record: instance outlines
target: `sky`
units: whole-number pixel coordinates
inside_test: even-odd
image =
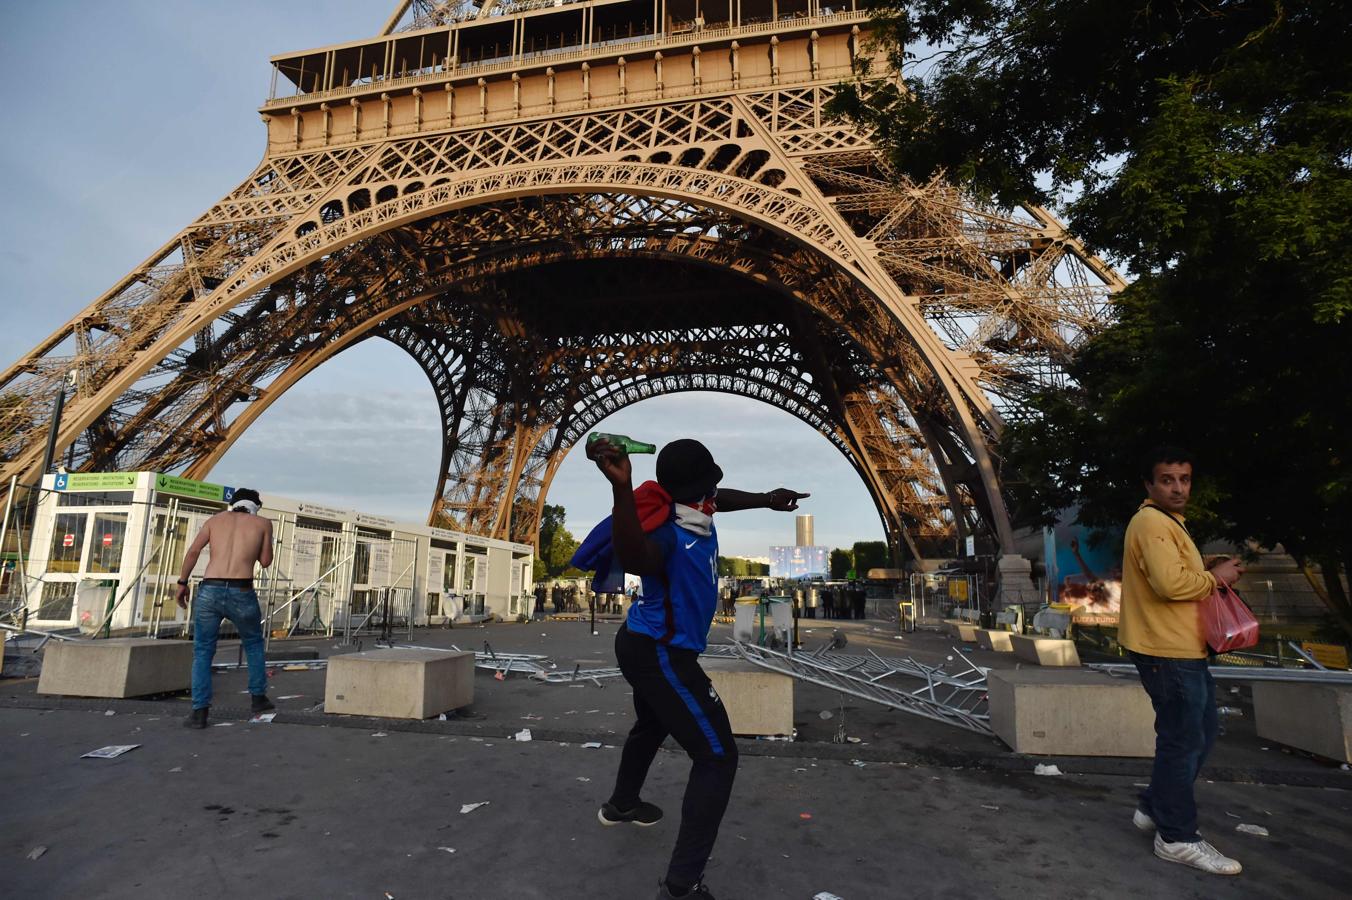
[[[10,86],[0,153],[7,191],[0,203],[0,368],[32,348],[245,178],[263,154],[265,133],[257,112],[270,86],[269,56],[374,35],[394,6],[392,0],[231,0],[230,4],[197,0],[51,0],[40,4],[0,3],[0,78]],[[440,422],[432,389],[413,359],[387,343],[369,340],[340,354],[279,398],[221,460],[209,480],[418,522],[425,521],[438,475]],[[817,543],[832,547],[883,538],[881,522],[863,484],[842,456],[818,433],[789,414],[754,400],[709,393],[692,393],[645,400],[604,420],[597,428],[660,444],[678,437],[696,437],[707,444],[725,472],[724,486],[757,491],[783,486],[812,493],[799,512],[814,514]],[[609,490],[578,448],[562,464],[546,499],[567,509],[567,526],[578,538],[609,512]],[[723,554],[766,557],[770,545],[794,543],[793,515],[749,510],[717,519]],[[652,476],[653,458],[635,457],[635,481]]]

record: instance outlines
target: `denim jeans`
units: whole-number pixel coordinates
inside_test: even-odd
[[[266,693],[267,681],[264,658],[264,642],[261,629],[261,614],[256,595],[252,589],[204,582],[199,588],[193,602],[194,632],[194,657],[192,673],[192,707],[196,709],[210,706],[212,698],[212,662],[215,655],[221,620],[228,619],[233,623],[242,640],[249,671],[248,690],[253,695],[262,695]]]
[[[1154,657],[1131,652],[1130,656],[1155,709],[1156,750],[1150,786],[1140,794],[1139,808],[1152,817],[1163,840],[1172,842],[1201,840],[1197,832],[1197,813],[1193,785],[1216,739],[1218,724],[1214,682],[1205,659],[1181,659]]]

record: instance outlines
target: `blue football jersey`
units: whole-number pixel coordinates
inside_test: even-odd
[[[667,645],[701,652],[706,648],[708,634],[718,602],[717,581],[718,544],[716,530],[711,526],[711,535],[703,536],[680,527],[673,519],[647,536],[662,547],[666,562],[666,576],[642,576],[642,596],[631,605],[627,620],[628,630],[652,637]]]

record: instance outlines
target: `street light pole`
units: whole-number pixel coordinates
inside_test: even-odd
[[[41,471],[41,475],[47,474],[51,468],[54,456],[56,443],[60,424],[60,420],[65,402],[66,384],[64,379],[59,386],[53,409]]]

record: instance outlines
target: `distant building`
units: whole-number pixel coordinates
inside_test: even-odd
[[[815,545],[814,534],[814,517],[810,514],[797,515],[795,520],[796,532],[795,544],[800,547],[810,547]]]
[[[817,575],[826,576],[829,572],[829,548],[821,546],[771,546],[770,551],[770,576],[778,578],[798,578]]]

